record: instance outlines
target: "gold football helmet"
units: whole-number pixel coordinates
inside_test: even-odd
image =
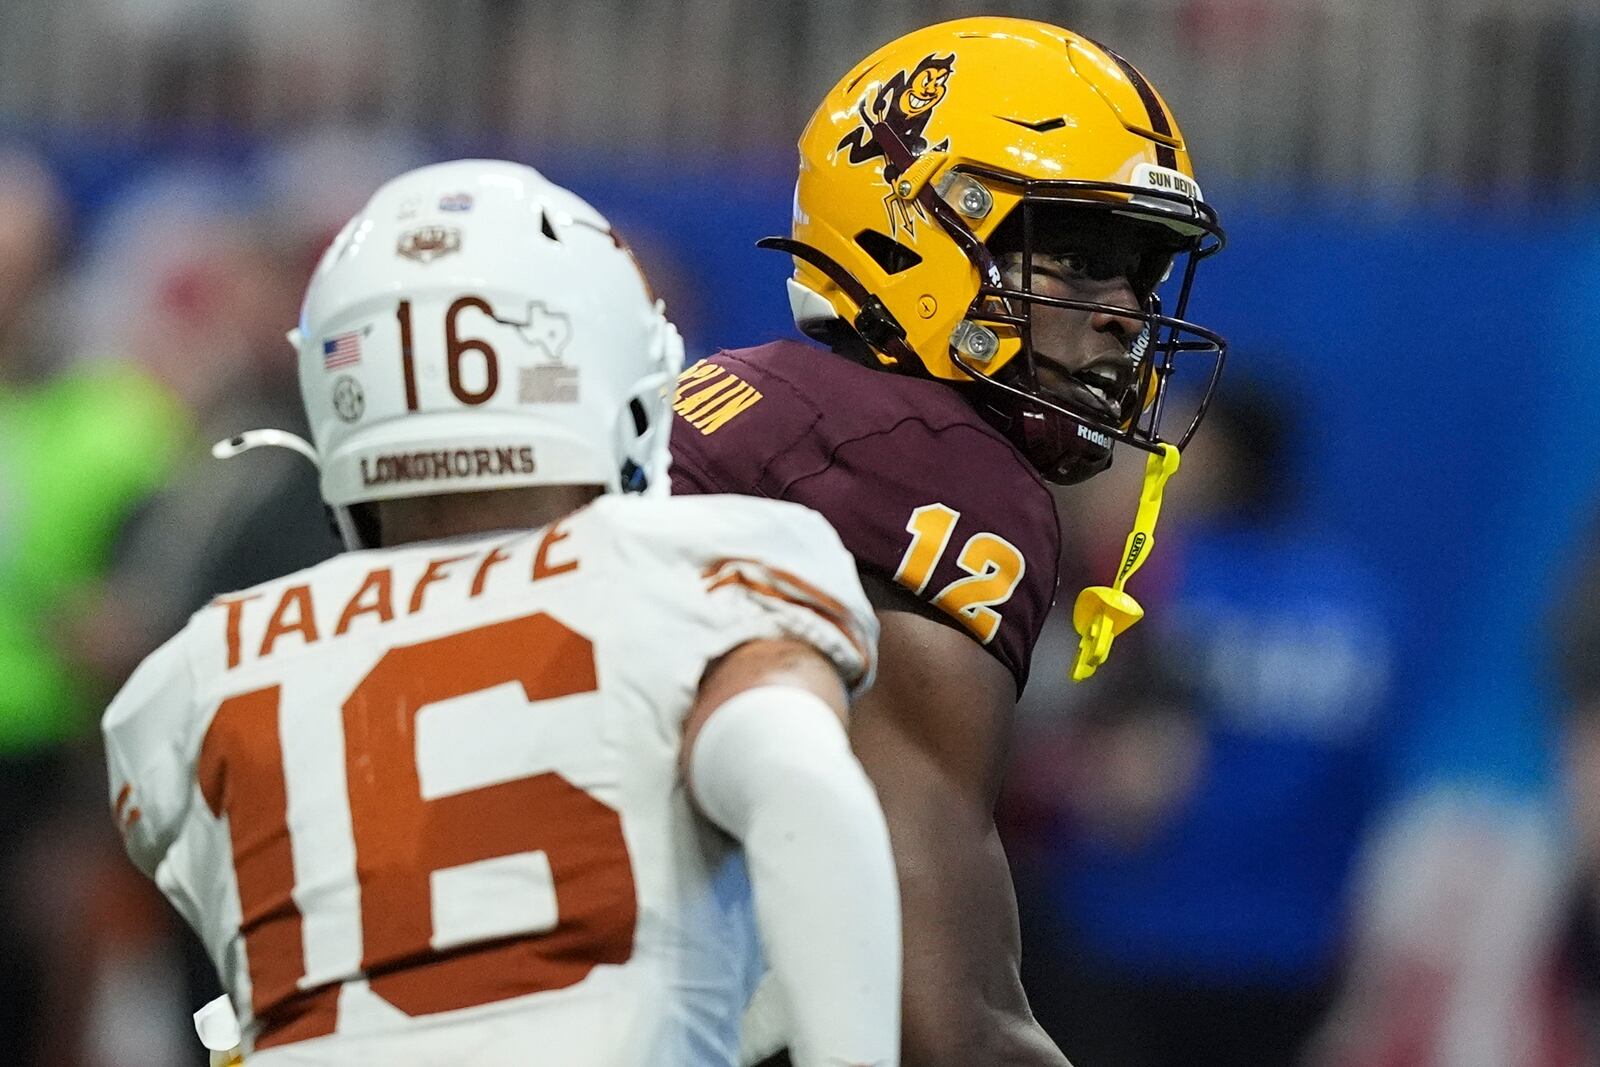
[[[1106,467],[1114,440],[1158,454],[1168,381],[1181,355],[1209,359],[1209,378],[1188,395],[1193,410],[1175,441],[1180,449],[1196,430],[1221,371],[1226,346],[1220,335],[1182,320],[1197,262],[1222,248],[1223,231],[1194,178],[1185,141],[1165,103],[1147,79],[1116,52],[1070,31],[1034,21],[980,16],[939,24],[906,35],[870,55],[829,92],[800,138],[792,236],[761,242],[795,257],[789,297],[798,325],[819,340],[834,342],[842,319],[886,368],[954,382],[981,382],[973,398],[1048,479],[1070,483]],[[1131,227],[1151,251],[1126,272],[1141,306],[1135,310],[1035,293],[1033,255],[1064,210],[1096,232]],[[1047,305],[1127,316],[1144,323],[1131,345],[1132,371],[1114,390],[1103,380],[1075,384],[1039,374],[1031,336],[1035,307]],[[1002,271],[1000,237],[1021,268]]]

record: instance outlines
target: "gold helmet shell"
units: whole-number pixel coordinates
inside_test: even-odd
[[[1181,321],[1195,260],[1221,247],[1222,232],[1195,179],[1186,142],[1163,98],[1141,73],[1110,49],[1065,29],[1030,20],[979,16],[943,23],[909,33],[866,57],[829,92],[802,134],[791,238],[764,241],[796,257],[789,295],[797,323],[809,333],[837,319],[851,324],[885,367],[954,382],[986,379],[1027,398],[1034,394],[1005,369],[1026,351],[1028,293],[1006,289],[986,243],[1021,206],[1051,203],[1092,207],[1165,225],[1189,256],[1174,316],[1162,315],[1158,299],[1146,308],[1145,410],[1164,384],[1160,333],[1167,329],[1166,374],[1175,353],[1204,347],[1221,361],[1222,339]],[[1153,424],[1141,433],[1138,414],[1115,426],[1067,410],[1070,417],[1147,450],[1160,440]],[[1202,336],[1202,342],[1176,340],[1178,331]]]

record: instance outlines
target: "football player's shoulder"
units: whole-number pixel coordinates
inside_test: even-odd
[[[204,691],[211,675],[219,672],[210,670],[207,665],[238,654],[227,647],[237,643],[237,619],[240,609],[247,604],[281,605],[285,596],[319,583],[319,579],[349,568],[349,557],[365,553],[347,553],[320,562],[307,568],[238,590],[220,593],[191,613],[183,627],[145,660],[139,670],[152,675],[158,672],[173,674],[184,669],[197,692]],[[136,690],[137,671],[126,687],[128,691]]]
[[[218,594],[191,613],[182,628],[146,660],[141,670],[164,662],[171,671],[181,663],[187,667],[192,681],[202,690],[213,671],[207,666],[226,657],[237,661],[237,649],[227,647],[238,643],[238,614],[245,605],[282,605],[284,599],[361,565],[354,558],[378,554],[374,551],[343,553],[300,570],[247,587]]]
[[[681,651],[704,654],[707,661],[748,640],[786,638],[804,641],[830,659],[852,690],[868,685],[874,673],[878,622],[858,576],[854,559],[822,515],[793,503],[745,496],[706,495],[658,498],[607,496],[586,508],[585,521],[603,530],[611,545],[607,562],[630,577],[631,587],[675,617]]]
[[[610,526],[616,539],[650,547],[657,556],[671,556],[699,567],[733,557],[758,557],[778,564],[785,563],[835,568],[851,560],[837,533],[824,517],[809,507],[788,501],[729,494],[658,497],[626,496],[604,497],[591,506],[597,519]]]
[[[805,369],[816,359],[826,354],[826,350],[808,342],[790,339],[778,339],[756,346],[734,349],[723,349],[699,363],[691,365],[690,369],[703,363],[722,367],[731,372],[765,378],[769,376],[791,381],[804,376]]]
[[[817,431],[824,411],[807,386],[807,375],[792,369],[818,359],[818,353],[797,342],[781,341],[755,348],[723,351],[689,366],[679,376],[673,398],[674,426],[671,441],[673,458],[672,481],[674,494],[738,492],[777,496],[771,489],[789,478],[796,463],[806,467],[820,448]]]
[[[895,582],[947,614],[972,634],[1013,673],[1020,692],[1033,650],[1057,588],[1061,533],[1053,495],[1021,454],[947,386],[925,383],[950,395],[964,409],[909,410],[879,430],[842,442],[832,450],[827,465],[785,487],[785,497],[814,507],[830,519],[864,571]]]
[[[854,441],[886,435],[903,426],[919,427],[926,437],[957,428],[983,426],[977,414],[951,385],[876,369],[810,343],[782,339],[756,348],[722,351],[687,368],[679,378],[673,406],[678,420],[672,439],[675,493],[733,492],[787,498],[789,485],[833,465],[836,451]],[[888,446],[904,440],[921,454],[911,461],[923,462],[929,447],[901,432]],[[994,441],[1005,449],[1005,441],[994,434]]]
[[[881,429],[907,417],[938,427],[971,422],[978,417],[950,385],[868,366],[807,341],[779,340],[758,347],[723,351],[695,366],[701,368],[699,381],[714,382],[718,375],[736,376],[780,398],[784,406],[799,409],[824,436],[836,441]],[[688,380],[696,369],[692,366],[683,377]]]
[[[907,382],[928,387],[940,404],[899,405],[877,427],[835,443],[825,464],[785,485],[782,496],[819,510],[832,521],[865,564],[894,574],[905,534],[915,534],[916,517],[930,509],[962,515],[983,529],[1017,542],[1053,571],[1061,534],[1053,494],[1020,452],[975,412],[948,386],[927,382]],[[867,547],[886,535],[891,558]]]
[[[179,694],[193,691],[196,672],[193,647],[197,638],[192,616],[188,624],[142,660],[111,702],[102,718],[102,726],[109,733],[147,715],[151,707],[168,706],[175,711],[180,701],[172,699]]]
[[[792,405],[804,407],[810,439],[820,446],[799,450],[792,460],[772,464],[787,475],[786,483],[761,489],[768,495],[794,500],[788,484],[840,462],[840,452],[859,442],[866,447],[850,450],[851,469],[859,470],[866,483],[888,480],[932,483],[944,490],[991,485],[1036,519],[1054,511],[1053,498],[1041,477],[1000,432],[991,426],[952,384],[865,366],[851,359],[808,343],[779,341],[756,348],[721,352],[711,362],[759,383],[770,393],[781,387]],[[749,487],[735,485],[734,491],[750,491]]]
[[[370,568],[394,560],[404,549],[375,548],[344,552],[299,570],[267,580],[256,585],[218,595],[191,616],[187,629],[209,633],[208,616],[219,608],[227,609],[230,605],[251,602],[279,603],[286,596],[293,596],[299,591],[320,588],[345,581],[348,575],[361,573]]]
[[[330,589],[344,590],[359,585],[361,576],[393,562],[403,549],[369,549],[345,552],[302,569],[249,587],[219,594],[192,614],[179,637],[185,644],[202,692],[245,664],[265,659],[268,635],[298,633],[308,640],[314,635],[323,635],[317,623],[320,609],[325,617],[328,604],[341,598],[328,594]]]
[[[753,348],[722,350],[685,368],[678,377],[672,405],[687,440],[712,437],[734,422],[750,423],[745,412],[759,410],[763,424],[778,418],[785,427],[794,424],[796,433],[818,420],[822,412],[810,396],[804,367],[818,358],[818,351],[796,341],[778,341]]]
[[[676,422],[672,439],[675,493],[736,492],[782,498],[787,484],[828,465],[835,449],[852,440],[877,433],[903,420],[918,420],[938,428],[972,417],[972,413],[948,386],[873,369],[817,345],[781,339],[755,348],[722,351],[685,369],[679,376],[673,403]]]

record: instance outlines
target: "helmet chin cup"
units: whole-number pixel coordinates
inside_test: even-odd
[[[1018,415],[1019,432],[1015,437],[1031,465],[1049,482],[1059,485],[1078,484],[1106,470],[1112,462],[1114,443],[1110,437],[1041,405],[1030,405]]]
[[[1004,380],[1002,376],[985,375],[977,362],[952,343],[951,361],[975,380],[979,387],[988,390],[994,417],[989,418],[1047,481],[1062,485],[1076,484],[1108,468],[1115,442],[1127,439],[1125,435],[1108,429],[1048,399]],[[977,329],[994,335],[985,328],[972,323]]]

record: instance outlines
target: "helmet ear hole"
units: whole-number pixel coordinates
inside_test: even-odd
[[[913,268],[922,262],[922,256],[915,251],[901,244],[888,235],[866,228],[856,235],[855,243],[871,257],[886,274],[893,275]]]
[[[670,371],[640,379],[625,404],[617,409],[615,428],[616,454],[620,461],[620,487],[623,492],[665,492],[667,485],[667,443],[672,422],[666,389],[671,380]]]

